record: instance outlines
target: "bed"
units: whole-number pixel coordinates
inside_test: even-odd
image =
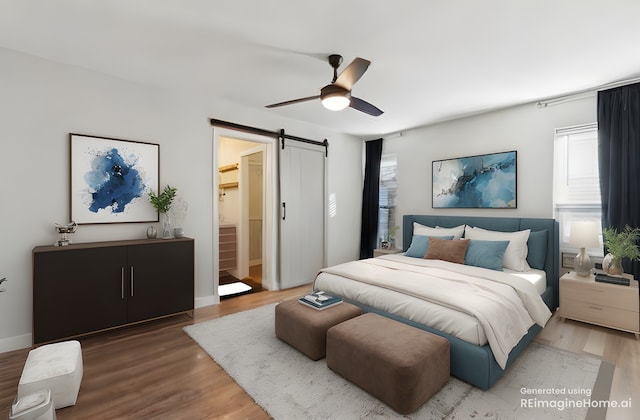
[[[558,305],[559,254],[558,225],[554,219],[530,218],[502,218],[424,215],[404,215],[403,220],[403,253],[371,259],[350,262],[323,269],[314,282],[314,289],[333,293],[369,312],[373,312],[445,337],[451,342],[451,374],[481,389],[490,388],[536,336]],[[462,264],[449,256],[459,252],[446,247],[462,245],[455,235],[461,226],[465,226],[469,240],[464,252],[471,259]],[[502,267],[503,255],[505,267],[497,268],[487,252],[494,246],[504,253],[498,255]],[[424,237],[428,237],[430,259],[419,258]],[[513,247],[523,242],[526,252],[514,259]],[[448,253],[437,256],[443,249]],[[475,263],[471,254],[477,256]]]

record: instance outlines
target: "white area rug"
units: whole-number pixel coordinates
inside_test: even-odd
[[[572,401],[588,400],[601,366],[601,360],[588,356],[574,354],[533,343],[508,370],[506,374],[489,391],[484,391],[451,377],[447,385],[416,412],[408,416],[401,416],[386,405],[333,372],[327,367],[324,359],[314,362],[274,336],[274,305],[267,305],[256,309],[185,327],[184,329],[249,395],[275,419],[387,419],[391,418],[442,419],[584,419],[587,414],[587,407],[565,407]],[[529,407],[523,406],[522,400],[531,400]]]
[[[252,290],[252,287],[242,282],[232,282],[234,283],[224,284],[218,286],[219,296],[224,297],[241,294]]]

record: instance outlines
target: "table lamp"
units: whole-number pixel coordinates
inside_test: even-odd
[[[597,222],[591,221],[573,221],[571,224],[570,238],[569,242],[574,245],[580,248],[580,250],[574,259],[574,267],[577,275],[585,277],[589,276],[593,267],[593,263],[590,258],[586,250],[588,248],[594,248],[600,246],[598,235],[599,234]]]

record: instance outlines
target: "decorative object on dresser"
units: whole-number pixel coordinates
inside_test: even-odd
[[[640,305],[638,291],[638,281],[633,279],[632,275],[624,273],[623,277],[629,280],[629,286],[594,281],[596,276],[591,275],[586,278],[577,276],[576,272],[570,272],[563,275],[560,279],[560,316],[566,318],[629,332],[640,334]]]
[[[194,240],[189,238],[165,240],[129,240],[75,244],[67,247],[41,246],[35,247],[32,252],[33,266],[33,344],[39,344],[54,341],[155,318],[192,311],[194,307]]]
[[[145,197],[148,191],[157,191],[159,184],[159,144],[139,142],[71,133],[70,138],[71,187],[70,202],[70,220],[74,220],[79,224],[142,222],[158,222],[158,215],[148,203]]]
[[[78,224],[74,221],[72,221],[66,225],[61,225],[56,222],[55,227],[56,231],[60,234],[60,238],[56,241],[55,246],[66,246],[71,243],[71,239],[70,239],[68,234],[75,233]]]
[[[608,253],[603,260],[603,269],[609,276],[621,275],[625,272],[622,266],[622,258],[628,258],[632,260],[638,260],[640,257],[640,249],[637,244],[640,237],[640,228],[632,228],[627,225],[620,233],[614,228],[606,228],[603,230],[604,246]]]
[[[594,248],[600,246],[598,235],[599,234],[597,222],[591,221],[573,221],[571,224],[570,238],[569,242],[578,247],[580,250],[574,259],[574,265],[577,275],[585,277],[590,275],[594,265],[587,252],[587,248]]]
[[[157,231],[155,227],[153,226],[149,226],[146,231],[146,235],[148,239],[155,239],[157,236]]]
[[[164,214],[162,237],[164,239],[170,239],[174,236],[171,227],[171,221],[169,212],[172,206],[172,204],[177,192],[177,188],[167,185],[162,192],[157,195],[152,191],[149,191],[149,200],[156,210],[160,213]]]

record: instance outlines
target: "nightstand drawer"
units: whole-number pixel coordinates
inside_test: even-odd
[[[598,304],[561,298],[560,303],[560,315],[564,317],[609,327],[635,332],[640,331],[640,320],[638,311],[630,311]]]
[[[627,286],[612,285],[592,282],[583,282],[579,281],[562,281],[560,287],[560,295],[561,299],[566,299],[616,308],[624,310],[638,312],[639,308],[639,300],[636,288],[631,288]]]

